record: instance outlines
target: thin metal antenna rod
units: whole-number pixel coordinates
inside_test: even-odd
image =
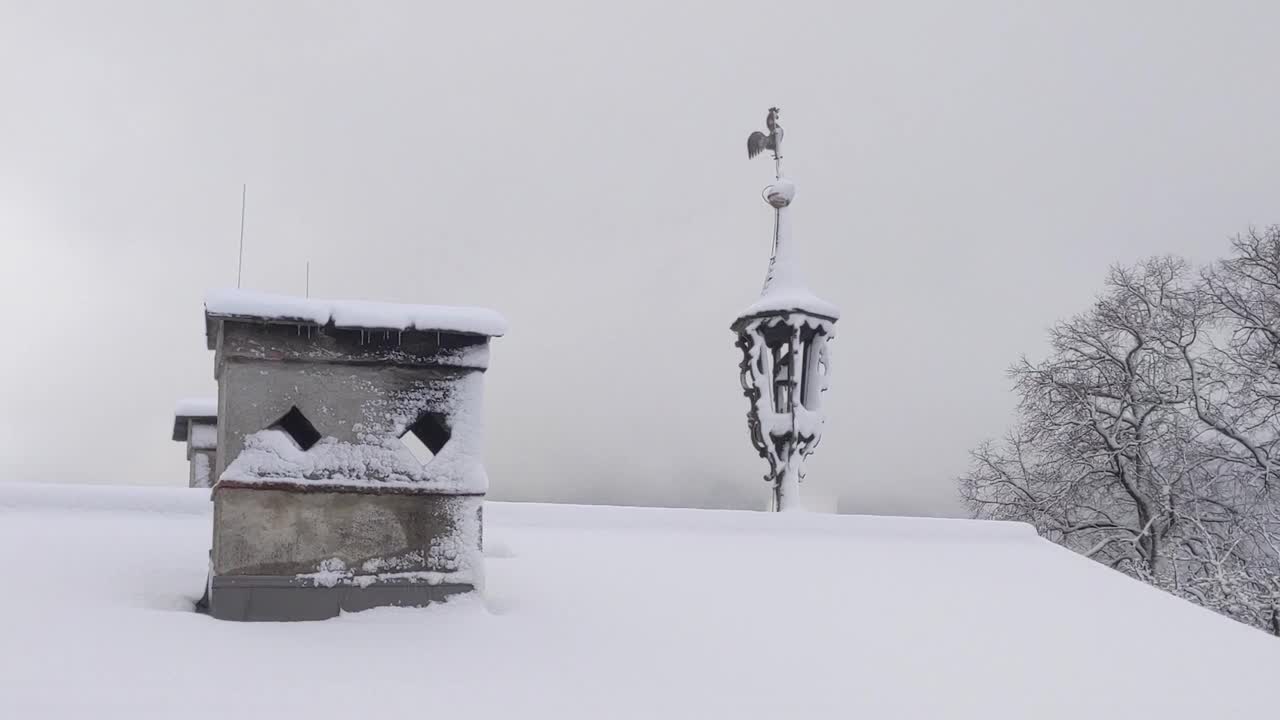
[[[310,268],[310,264],[309,259],[306,263],[306,269],[305,292],[305,297],[309,298],[309,284]]]
[[[239,247],[239,255],[237,273],[237,288],[241,288],[243,261],[244,238],[245,220],[245,209],[247,197],[247,183],[242,186],[242,206]]]

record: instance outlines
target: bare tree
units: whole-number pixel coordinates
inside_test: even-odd
[[[960,478],[960,492],[978,517],[1030,521],[1044,536],[1110,566],[1240,620],[1280,634],[1277,612],[1277,503],[1269,491],[1271,454],[1280,403],[1255,395],[1280,386],[1280,241],[1277,237],[1272,314],[1275,345],[1270,348],[1241,346],[1247,337],[1256,345],[1262,336],[1237,333],[1236,315],[1225,308],[1219,292],[1252,298],[1223,264],[1197,281],[1183,260],[1156,257],[1134,268],[1113,268],[1103,294],[1088,312],[1051,328],[1051,355],[1041,363],[1024,359],[1009,370],[1019,399],[1017,425],[1001,443],[986,442],[974,451],[972,469]],[[1275,385],[1259,376],[1262,359],[1270,359]],[[1251,305],[1247,310],[1257,316],[1263,309]]]
[[[1236,544],[1231,579],[1238,595],[1249,599],[1226,612],[1280,635],[1280,491],[1275,464],[1280,434],[1280,226],[1272,226],[1260,232],[1253,229],[1233,239],[1231,255],[1203,273],[1200,291],[1216,314],[1221,332],[1212,352],[1198,359],[1186,357],[1196,416],[1208,429],[1201,441],[1210,447],[1210,458],[1217,476],[1232,478],[1232,496],[1226,500],[1232,510],[1231,527]]]
[[[1199,418],[1213,429],[1229,457],[1253,472],[1260,488],[1269,489],[1274,483],[1273,457],[1278,439],[1276,418],[1280,418],[1280,226],[1272,226],[1262,233],[1253,230],[1232,240],[1234,254],[1203,273],[1203,292],[1218,313],[1224,331],[1211,363],[1217,374],[1207,378],[1195,377],[1196,410]]]
[[[1180,261],[1161,257],[1135,270],[1115,268],[1108,277],[1107,292],[1090,311],[1051,329],[1052,357],[1037,364],[1025,359],[1010,370],[1019,398],[1020,425],[1001,447],[987,443],[975,453],[975,469],[962,479],[962,493],[980,516],[1028,519],[1050,538],[1132,574],[1147,577],[1158,571],[1166,554],[1163,544],[1173,522],[1172,497],[1185,469],[1171,462],[1187,432],[1176,408],[1186,395],[1179,382],[1180,367],[1161,339],[1171,333],[1195,334],[1195,316],[1170,311],[1183,301],[1186,268]]]

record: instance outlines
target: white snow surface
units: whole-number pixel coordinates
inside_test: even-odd
[[[208,314],[216,316],[247,317],[271,320],[290,320],[325,325],[332,321],[335,327],[386,330],[432,330],[498,336],[506,334],[508,327],[506,320],[490,308],[404,304],[355,300],[329,300],[281,295],[241,289],[210,290],[205,297],[205,309]]]
[[[372,610],[317,623],[228,623],[190,612],[204,582],[210,536],[208,490],[20,485],[0,483],[0,560],[8,572],[0,602],[0,717],[41,719],[440,716],[475,718],[736,718],[928,718],[970,720],[1181,719],[1267,717],[1273,715],[1280,641],[1169,596],[1038,538],[1024,525],[954,520],[492,503],[486,505],[486,590],[429,608]]]
[[[217,417],[217,397],[191,397],[180,399],[176,405],[174,413],[175,417]]]

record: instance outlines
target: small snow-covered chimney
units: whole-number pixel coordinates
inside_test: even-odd
[[[243,620],[316,620],[379,605],[420,605],[475,588],[483,580],[482,509],[488,482],[480,453],[482,377],[488,365],[490,339],[506,332],[505,320],[486,309],[324,300],[231,290],[208,293],[205,303],[207,344],[215,352],[215,374],[219,389],[214,500],[214,538],[206,608],[216,618]]]
[[[212,398],[190,398],[179,401],[175,410],[172,439],[186,444],[186,452],[189,463],[189,488],[207,488],[211,486],[212,474],[217,463],[217,400]]]

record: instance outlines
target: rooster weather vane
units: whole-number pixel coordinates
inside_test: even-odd
[[[771,510],[804,509],[799,486],[805,474],[804,462],[819,444],[825,422],[820,401],[828,386],[831,359],[826,345],[833,336],[839,309],[815,296],[802,283],[791,232],[790,207],[796,192],[795,184],[781,173],[783,131],[778,107],[770,107],[766,119],[767,132],[755,131],[747,139],[748,159],[772,150],[777,178],[763,189],[762,197],[773,210],[773,247],[763,289],[758,300],[737,316],[731,327],[737,335],[737,347],[744,352],[739,367],[742,389],[750,404],[747,416],[752,445],[770,467],[765,477],[772,487]]]
[[[766,126],[769,131],[768,134],[758,131],[752,132],[747,141],[748,159],[753,158],[766,150],[772,151],[774,157],[777,174],[780,178],[781,147],[783,136],[783,128],[779,123],[780,109],[776,107],[770,107],[766,119]]]

